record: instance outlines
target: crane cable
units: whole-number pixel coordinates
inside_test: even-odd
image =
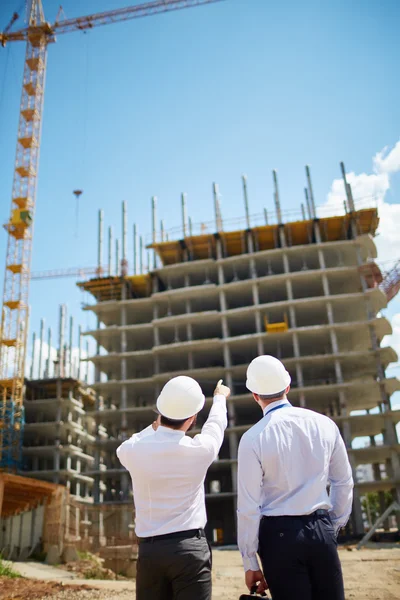
[[[80,179],[83,184],[85,184],[86,155],[87,141],[87,132],[88,110],[88,79],[89,75],[88,54],[88,46],[87,39],[85,36],[84,63],[84,75],[83,98],[83,115],[82,134],[81,157],[79,172],[80,170]],[[79,201],[82,191],[78,194],[74,191],[76,198],[76,223],[75,238],[79,238]]]

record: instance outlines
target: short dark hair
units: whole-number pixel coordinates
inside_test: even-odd
[[[160,417],[160,421],[161,425],[174,429],[180,429],[187,420],[188,419],[184,419],[176,420],[170,419],[162,415]]]
[[[266,401],[272,400],[276,400],[280,399],[284,396],[285,392],[285,388],[284,390],[278,393],[267,395],[265,395],[257,394],[261,400]]]

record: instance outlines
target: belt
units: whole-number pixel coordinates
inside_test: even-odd
[[[139,543],[145,543],[171,539],[183,539],[192,537],[196,536],[199,538],[206,537],[204,529],[198,528],[196,529],[186,530],[182,531],[174,532],[166,534],[149,537],[142,538],[138,538]]]
[[[274,518],[281,518],[294,517],[292,518],[301,517],[324,517],[329,516],[329,512],[327,510],[323,509],[318,509],[312,513],[308,514],[300,515],[275,515],[277,516],[271,515],[270,516],[264,515],[262,516],[261,520],[264,520]]]

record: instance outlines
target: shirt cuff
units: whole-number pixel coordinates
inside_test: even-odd
[[[213,399],[213,403],[226,402],[226,397],[222,394],[216,394]]]
[[[251,557],[246,557],[244,556],[242,557],[244,569],[246,571],[250,570],[252,571],[256,571],[260,570],[259,564],[256,555],[255,555]]]

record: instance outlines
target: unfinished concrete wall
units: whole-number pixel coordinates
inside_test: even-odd
[[[184,373],[198,380],[207,398],[206,408],[210,406],[215,382],[221,378],[233,389],[228,403],[229,425],[219,459],[211,467],[206,483],[210,538],[221,537],[227,543],[235,540],[237,448],[242,434],[261,416],[244,385],[247,364],[258,354],[272,354],[283,360],[292,377],[291,403],[327,414],[337,422],[347,446],[355,478],[357,464],[386,464],[386,478],[379,477],[376,469],[373,481],[356,482],[352,532],[361,533],[364,528],[359,496],[368,491],[391,489],[400,500],[399,447],[395,429],[400,413],[391,411],[390,395],[400,387],[396,379],[385,378],[385,369],[397,356],[392,349],[379,346],[382,338],[391,332],[390,323],[379,313],[387,304],[386,296],[368,270],[376,251],[372,236],[376,228],[376,211],[360,211],[354,215],[260,227],[249,230],[187,237],[183,240],[153,244],[162,265],[146,275],[96,279],[80,285],[95,296],[97,303],[85,306],[97,316],[98,328],[88,332],[98,343],[99,352],[91,358],[99,375],[93,389],[98,393],[95,415],[97,426],[96,455],[93,472],[95,502],[119,503],[133,499],[128,474],[120,465],[115,455],[116,448],[126,437],[148,425],[153,419],[153,410],[158,393],[169,378]],[[367,448],[355,448],[356,439],[369,435],[370,443]],[[383,433],[383,444],[374,445],[375,437]],[[199,415],[199,427],[206,419],[206,410]]]

